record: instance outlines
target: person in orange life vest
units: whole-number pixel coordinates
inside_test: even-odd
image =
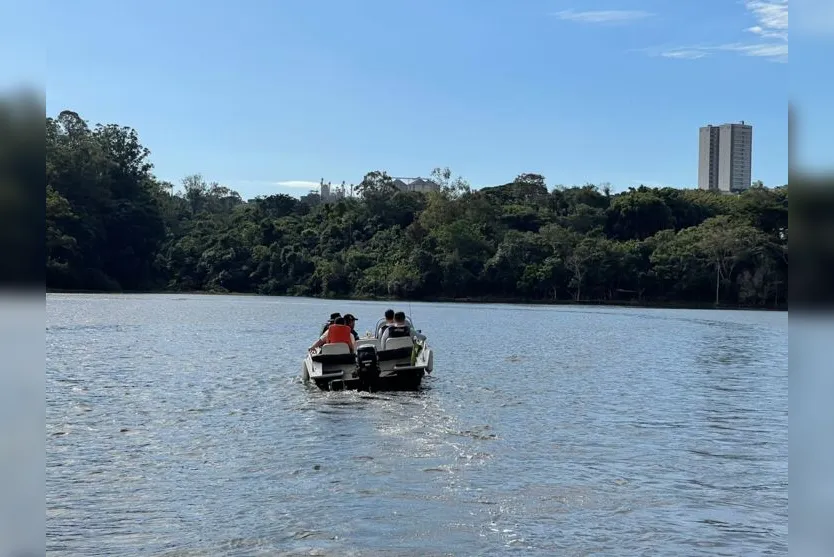
[[[351,353],[353,353],[355,347],[353,335],[351,333],[351,328],[345,324],[345,320],[342,316],[334,320],[334,322],[309,349],[310,352],[325,344],[344,343],[348,345]]]

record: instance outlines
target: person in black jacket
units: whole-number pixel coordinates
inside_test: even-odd
[[[386,328],[394,323],[395,313],[393,309],[389,309],[384,312],[385,322],[381,324],[376,332],[375,337],[381,338],[382,334]]]
[[[358,320],[356,317],[349,313],[344,315],[345,324],[351,328],[351,332],[355,340],[359,340],[359,334],[355,330],[355,325]]]
[[[406,337],[410,337],[412,342],[416,340],[415,334],[406,320],[405,312],[397,312],[394,317],[394,322],[383,330],[380,339],[380,345],[384,347],[388,338]]]
[[[334,323],[336,319],[341,318],[341,316],[340,312],[335,312],[330,315],[330,319],[326,322],[320,334],[321,335],[322,335],[326,332],[330,325]]]

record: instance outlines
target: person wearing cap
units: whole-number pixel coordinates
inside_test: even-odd
[[[359,334],[355,330],[355,325],[358,320],[356,317],[349,313],[344,315],[345,324],[351,328],[351,332],[355,340],[359,340]]]
[[[339,318],[341,318],[341,316],[340,312],[335,312],[330,315],[330,319],[325,323],[321,332],[322,336],[332,324],[334,324],[335,320]]]

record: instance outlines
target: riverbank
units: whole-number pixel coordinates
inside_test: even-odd
[[[614,300],[550,300],[495,297],[469,297],[461,298],[429,297],[417,299],[402,299],[390,297],[353,296],[345,298],[308,295],[299,296],[287,294],[281,295],[273,295],[254,293],[244,293],[224,291],[195,291],[160,289],[156,290],[121,291],[52,289],[47,287],[46,293],[57,294],[91,294],[112,295],[161,294],[208,295],[222,296],[227,295],[302,298],[309,298],[344,302],[359,301],[402,303],[494,304],[511,305],[575,306],[629,307],[638,308],[667,309],[716,310],[771,311],[788,311],[788,304],[780,304],[776,306],[750,306],[731,304],[718,304],[703,302]]]

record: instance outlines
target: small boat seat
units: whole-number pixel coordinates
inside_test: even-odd
[[[413,348],[413,340],[409,337],[397,337],[386,339],[385,344],[382,350],[393,350],[403,348]]]
[[[379,361],[403,360],[411,358],[413,347],[413,340],[409,337],[397,337],[386,339],[385,344],[382,350],[378,352]]]
[[[312,361],[327,365],[345,365],[355,362],[355,356],[351,353],[348,345],[344,343],[332,343],[323,345],[320,352],[312,356]]]
[[[336,343],[324,344],[321,348],[320,354],[325,355],[346,354],[350,354],[350,349],[348,344],[339,342],[341,343]]]

